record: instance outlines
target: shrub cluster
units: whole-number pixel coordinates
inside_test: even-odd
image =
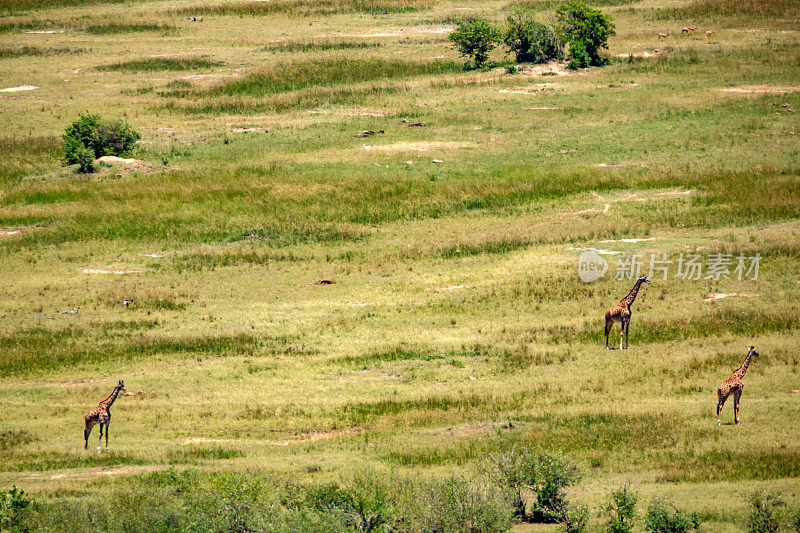
[[[350,532],[391,531],[399,533],[428,531],[447,532],[498,533],[508,531],[511,525],[511,512],[503,496],[494,486],[454,475],[442,478],[400,478],[374,470],[361,470],[345,476],[337,482],[304,484],[267,474],[253,473],[203,473],[190,469],[182,471],[169,470],[132,478],[128,483],[117,487],[102,501],[73,503],[62,501],[38,505],[37,513],[17,523],[19,529],[41,529],[45,531],[78,531],[245,532]]]
[[[141,136],[131,125],[122,120],[105,120],[98,114],[81,114],[77,120],[67,127],[63,135],[64,145],[64,164],[79,164],[79,172],[94,172],[94,159],[107,155],[118,156],[128,156]]]
[[[476,68],[485,64],[492,49],[501,41],[515,54],[516,62],[544,63],[553,60],[564,60],[564,47],[568,44],[568,67],[572,69],[603,65],[608,61],[600,55],[600,50],[608,47],[608,39],[615,34],[614,25],[610,16],[602,13],[581,0],[571,0],[562,4],[555,13],[558,25],[554,28],[536,20],[531,13],[517,12],[509,15],[506,22],[506,28],[502,31],[483,19],[472,17],[459,22],[454,32],[449,37],[461,54],[473,58]]]
[[[537,522],[548,522],[571,523],[580,522],[581,510],[577,508],[570,508],[566,500],[566,487],[576,483],[581,479],[581,473],[577,466],[564,456],[548,452],[536,453],[526,449],[505,451],[490,455],[484,467],[487,477],[495,484],[503,490],[517,517],[521,519]],[[528,501],[528,494],[533,494],[534,501]]]
[[[695,512],[687,514],[671,504],[662,499],[654,499],[647,508],[647,512],[645,518],[645,530],[654,533],[684,533],[694,529],[698,529],[700,525],[699,515]]]

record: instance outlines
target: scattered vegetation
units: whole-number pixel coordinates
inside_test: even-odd
[[[684,533],[688,531],[698,529],[701,522],[698,514],[694,512],[687,514],[665,500],[661,499],[654,499],[647,508],[644,524],[645,530],[654,533]]]
[[[28,529],[25,524],[26,514],[33,502],[31,499],[26,496],[24,490],[18,489],[15,484],[10,490],[0,492],[0,530],[7,531],[24,531]]]
[[[53,47],[21,46],[16,48],[6,47],[0,47],[0,59],[19,57],[38,56],[66,55],[67,54],[79,54],[86,53],[88,50],[83,48]]]
[[[747,494],[747,502],[749,507],[749,511],[747,517],[747,525],[750,533],[775,533],[779,530],[783,517],[783,511],[786,505],[781,498],[779,493],[773,493],[765,491],[755,491]]]
[[[564,44],[558,34],[546,24],[536,21],[533,16],[525,12],[517,12],[508,16],[506,27],[503,36],[503,40],[509,51],[514,53],[517,63],[529,62],[534,63],[545,63],[551,60],[560,60],[564,58]]]
[[[627,483],[611,491],[609,500],[603,508],[607,515],[606,531],[609,533],[630,533],[633,529],[637,512],[638,497],[635,491]]]
[[[479,68],[485,64],[488,59],[489,52],[491,52],[501,40],[501,34],[500,30],[487,21],[477,17],[471,17],[458,22],[456,28],[449,36],[450,41],[453,42],[457,50],[463,55],[473,59],[475,67]]]

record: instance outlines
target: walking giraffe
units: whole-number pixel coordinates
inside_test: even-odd
[[[620,350],[623,350],[623,334],[625,342],[625,349],[629,348],[628,339],[628,332],[631,315],[630,307],[634,301],[642,284],[645,283],[649,284],[650,282],[645,276],[641,276],[637,280],[634,286],[626,297],[622,299],[618,305],[609,309],[605,315],[605,332],[606,348],[611,349],[608,344],[608,338],[614,322],[621,322],[620,345]]]
[[[89,410],[85,416],[85,427],[84,431],[85,445],[85,449],[88,449],[88,438],[94,425],[100,424],[100,433],[98,445],[98,451],[103,438],[103,428],[105,425],[106,448],[108,448],[108,436],[110,421],[110,409],[117,397],[120,391],[125,391],[124,383],[121,379],[118,384],[107,398],[100,402],[99,406]]]
[[[739,403],[743,388],[743,378],[753,356],[759,356],[752,345],[742,365],[726,380],[720,384],[717,391],[718,395],[717,418],[718,425],[721,425],[720,416],[721,410],[725,402],[732,392],[734,396],[734,419],[736,424],[740,423],[739,414]]]

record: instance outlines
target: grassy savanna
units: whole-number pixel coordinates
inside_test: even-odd
[[[656,495],[702,513],[704,531],[745,530],[746,494],[754,490],[780,491],[792,509],[800,505],[798,373],[800,358],[800,151],[795,110],[800,109],[800,40],[790,2],[705,0],[600,2],[617,24],[608,66],[555,76],[531,68],[507,75],[499,49],[486,70],[467,71],[445,35],[465,13],[500,21],[520,6],[551,17],[556,2],[509,2],[391,1],[170,3],[27,0],[4,4],[0,50],[1,89],[35,85],[36,89],[1,93],[3,132],[0,137],[0,488],[22,487],[41,503],[40,524],[74,530],[97,513],[96,529],[108,529],[147,493],[166,495],[153,516],[179,515],[189,500],[223,506],[210,493],[238,490],[268,507],[249,492],[258,479],[322,484],[371,467],[391,478],[472,476],[489,453],[525,447],[563,453],[583,468],[584,476],[568,497],[592,507],[592,528],[600,529],[599,508],[611,488],[629,480],[641,495],[640,510]],[[657,273],[635,303],[629,351],[606,351],[602,340],[602,313],[626,294],[633,280],[615,280],[619,252],[642,254],[647,274],[650,254],[761,255],[758,279],[686,280]],[[143,133],[134,164],[80,176],[59,164],[63,129],[83,111],[126,120]],[[109,452],[83,451],[83,414],[109,393],[120,378],[129,390],[114,406]],[[740,364],[751,344],[761,353],[746,373],[740,425],[734,427],[732,398],[715,425],[716,386]],[[585,285],[577,276],[577,254],[588,247],[608,251],[609,270],[603,279]],[[693,35],[679,35],[686,25],[700,27]],[[301,524],[303,516],[285,516],[286,524]],[[364,129],[385,133],[355,139]]]

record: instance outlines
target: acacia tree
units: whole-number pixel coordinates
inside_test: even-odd
[[[608,38],[616,34],[611,17],[591,7],[585,2],[581,0],[574,0],[563,3],[556,11],[556,17],[559,22],[558,30],[570,44],[570,56],[573,56],[572,49],[578,50],[588,56],[590,65],[597,66],[603,65],[606,61],[599,54],[599,49],[608,47]]]
[[[449,38],[455,45],[458,51],[463,55],[474,58],[475,67],[480,67],[487,61],[489,52],[500,42],[500,31],[488,21],[475,17],[471,17],[458,22],[456,29],[450,34]]]

